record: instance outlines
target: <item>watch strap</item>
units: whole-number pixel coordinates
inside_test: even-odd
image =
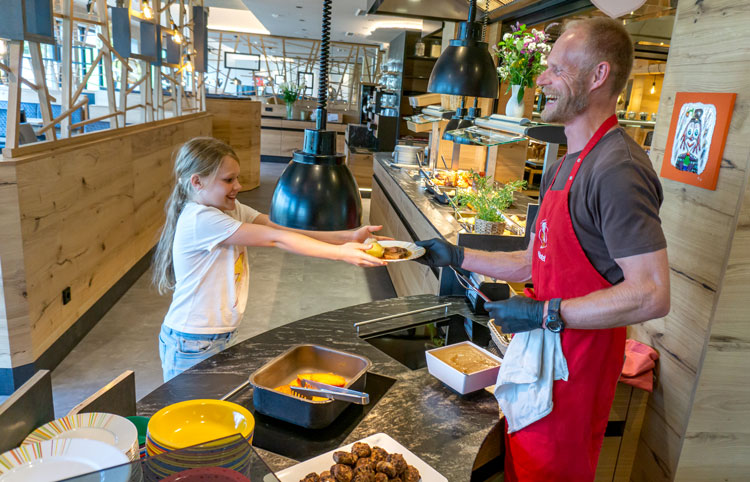
[[[560,298],[554,298],[549,300],[547,312],[547,315],[545,319],[545,326],[551,331],[560,333],[564,327],[561,317],[559,313],[562,299]]]

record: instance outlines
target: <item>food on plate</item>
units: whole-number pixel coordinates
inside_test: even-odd
[[[334,464],[329,470],[321,472],[318,476],[315,472],[307,475],[299,482],[418,482],[421,478],[418,470],[407,462],[402,454],[390,454],[381,447],[370,447],[367,443],[357,442],[352,447],[350,452],[338,451],[333,453]]]
[[[333,455],[334,461],[338,464],[343,464],[352,466],[356,464],[358,457],[356,454],[350,452],[340,451],[336,451]]]
[[[307,397],[293,391],[290,387],[302,387],[302,380],[305,379],[320,382],[339,387],[344,387],[346,384],[346,378],[332,373],[299,373],[293,381],[286,385],[282,385],[274,388],[275,390],[285,394],[302,398],[309,398],[314,401],[325,401],[329,398],[312,396],[313,397]]]
[[[384,247],[383,259],[387,259],[392,260],[409,258],[411,255],[410,251],[402,247],[394,246],[385,248]]]
[[[500,365],[498,361],[486,355],[473,346],[466,344],[457,344],[432,352],[434,356],[464,374],[469,374],[490,368],[496,367]]]
[[[333,476],[337,482],[351,482],[354,477],[354,474],[351,466],[343,464],[336,464],[331,467],[330,471]]]
[[[366,244],[371,244],[371,248],[365,251],[368,254],[377,258],[382,258],[384,250],[383,246],[373,239],[371,239],[366,241]]]

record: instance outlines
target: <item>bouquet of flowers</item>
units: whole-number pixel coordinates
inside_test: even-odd
[[[547,63],[546,56],[552,48],[548,43],[549,37],[544,31],[535,29],[527,30],[526,25],[516,23],[511,32],[504,34],[502,41],[498,43],[495,53],[501,61],[501,65],[497,68],[498,74],[502,81],[508,81],[510,91],[510,85],[520,85],[517,99],[519,104],[522,103],[525,87],[531,87],[535,77],[543,71]]]
[[[294,104],[300,97],[305,88],[304,85],[299,85],[295,83],[291,82],[285,82],[280,85],[280,91],[282,99],[287,105]]]

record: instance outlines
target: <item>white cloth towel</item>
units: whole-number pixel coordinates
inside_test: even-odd
[[[494,394],[508,423],[508,433],[515,432],[548,415],[553,409],[552,391],[554,379],[567,381],[569,373],[566,360],[562,351],[560,334],[543,329],[538,329],[527,332],[516,333],[508,347],[499,370]]]

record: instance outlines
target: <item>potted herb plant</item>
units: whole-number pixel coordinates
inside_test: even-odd
[[[508,89],[512,94],[506,105],[506,115],[513,117],[523,117],[524,113],[523,98],[526,87],[532,87],[535,79],[546,67],[547,63],[546,56],[550,52],[549,37],[543,30],[527,29],[525,25],[517,24],[511,27],[512,32],[504,34],[494,51],[501,62],[497,70],[501,81],[508,81]]]
[[[460,205],[468,206],[476,212],[475,233],[480,234],[502,234],[505,229],[505,218],[502,212],[512,205],[515,192],[523,189],[526,185],[526,181],[518,180],[501,185],[497,185],[492,178],[482,176],[472,171],[471,173],[473,188],[462,190],[457,193],[456,201]]]
[[[299,98],[304,90],[304,86],[292,82],[286,83],[287,82],[280,84],[280,91],[282,99],[286,103],[287,119],[293,119],[293,108],[294,104]]]

